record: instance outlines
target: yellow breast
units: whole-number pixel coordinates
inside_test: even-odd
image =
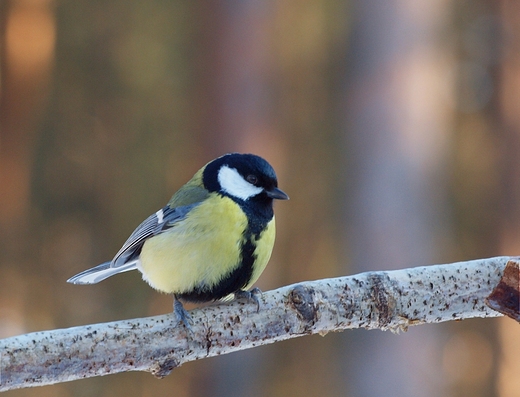
[[[167,231],[151,238],[144,243],[140,257],[140,265],[143,277],[153,288],[166,293],[181,293],[191,291],[194,287],[203,285],[214,286],[225,276],[238,266],[240,262],[240,249],[243,237],[243,233],[248,224],[247,217],[237,204],[227,197],[222,197],[215,194],[211,196],[191,211],[188,217]],[[256,281],[265,267],[270,256],[274,242],[274,218],[261,236],[265,238],[265,244],[261,244],[254,252],[257,256],[251,284]]]
[[[274,215],[272,219],[268,224],[264,231],[260,234],[255,251],[256,256],[257,256],[250,283],[245,287],[245,290],[249,290],[252,286],[258,279],[264,270],[271,256],[272,250],[274,245],[275,237],[275,220]]]

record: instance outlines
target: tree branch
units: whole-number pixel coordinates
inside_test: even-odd
[[[49,384],[126,371],[148,371],[158,377],[166,376],[175,368],[187,362],[315,333],[324,335],[329,332],[355,328],[390,330],[396,332],[415,325],[478,317],[496,317],[502,315],[487,306],[485,300],[499,282],[510,256],[383,272],[368,272],[352,276],[299,283],[267,292],[260,296],[260,311],[256,312],[256,305],[245,301],[218,304],[190,311],[193,321],[191,333],[183,326],[173,327],[173,316],[169,314],[153,317],[32,333],[0,340],[0,391]]]

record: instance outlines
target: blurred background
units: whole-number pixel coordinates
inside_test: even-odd
[[[135,274],[127,273],[93,286],[73,286],[64,281],[73,274],[112,258],[135,226],[157,209],[206,162],[229,151],[252,152],[265,157],[277,170],[280,186],[292,200],[276,204],[278,235],[273,257],[258,285],[264,291],[300,281],[493,256],[520,253],[520,2],[509,0],[398,0],[229,0],[225,1],[179,0],[1,0],[0,7],[0,339],[28,332],[161,314],[171,311],[172,298],[155,292]],[[520,396],[520,332],[517,324],[507,319],[479,319],[416,327],[403,334],[360,330],[298,339],[183,365],[162,381],[146,373],[126,373],[39,388],[6,392],[5,396],[415,396]]]

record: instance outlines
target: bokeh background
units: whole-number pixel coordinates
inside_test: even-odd
[[[155,293],[135,274],[126,273],[94,286],[73,286],[64,282],[71,275],[111,258],[135,226],[157,209],[206,162],[228,151],[251,152],[264,156],[277,170],[281,187],[291,196],[291,201],[276,203],[278,237],[272,260],[257,286],[265,290],[304,280],[520,253],[520,2],[512,0],[229,0],[225,1],[181,0],[0,0],[0,338],[29,332],[160,314],[171,311],[171,297]],[[183,365],[162,381],[144,373],[127,373],[26,390],[7,392],[5,396],[438,396],[520,396],[520,332],[517,324],[507,319],[478,319],[454,323],[416,327],[401,335],[363,330],[303,338]]]

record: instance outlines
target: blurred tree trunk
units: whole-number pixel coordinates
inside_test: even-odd
[[[45,108],[48,93],[55,46],[55,25],[52,5],[50,1],[43,1],[35,3],[27,3],[15,1],[4,1],[0,6],[0,51],[1,71],[0,82],[0,185],[2,194],[0,196],[0,223],[4,229],[0,232],[16,233],[25,227],[29,213],[31,172],[33,148],[35,144],[35,128]],[[16,240],[5,236],[0,240],[10,247]]]
[[[253,151],[269,158],[273,148],[269,142],[271,126],[271,121],[268,115],[268,66],[270,62],[269,52],[269,23],[272,18],[272,8],[269,3],[250,0],[217,2],[199,1],[196,8],[198,22],[195,35],[195,55],[193,59],[195,88],[192,98],[192,128],[200,144],[210,159],[233,150]]]
[[[445,216],[440,210],[447,193],[444,179],[449,112],[445,105],[450,49],[442,41],[441,31],[450,7],[450,2],[430,2],[369,0],[354,2],[353,20],[345,87],[345,151],[349,171],[353,176],[349,182],[346,197],[348,205],[345,222],[353,272],[405,267],[413,263],[424,265],[441,260],[434,255],[441,237],[448,229]],[[346,366],[345,385],[352,396],[437,396],[445,394],[441,374],[439,327],[425,327],[398,337],[388,333],[352,333],[345,347],[351,359]]]

